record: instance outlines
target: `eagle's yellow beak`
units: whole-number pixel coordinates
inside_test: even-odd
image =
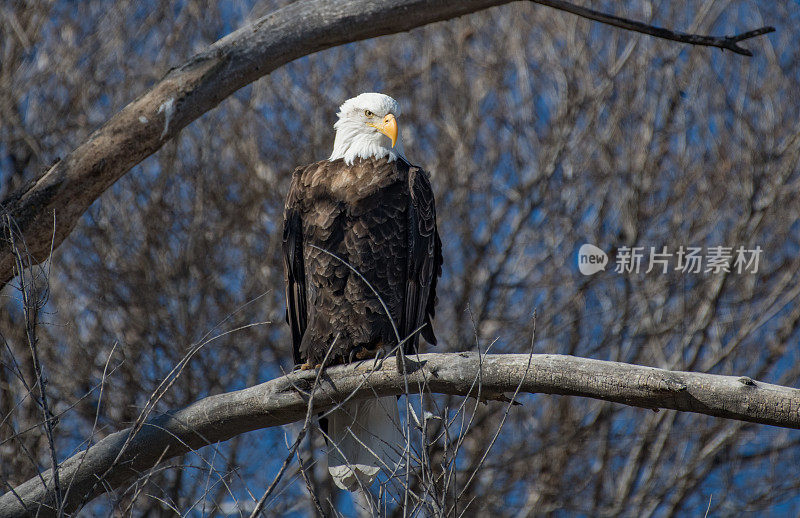
[[[392,148],[394,147],[397,140],[398,132],[398,127],[396,119],[393,114],[389,113],[383,118],[383,122],[374,126],[382,133],[391,139]]]

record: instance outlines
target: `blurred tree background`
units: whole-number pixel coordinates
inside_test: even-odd
[[[187,353],[192,356],[156,406],[158,411],[172,410],[207,395],[238,389],[276,377],[293,366],[284,314],[281,232],[283,202],[292,168],[329,156],[337,106],[363,90],[393,95],[402,105],[400,127],[409,159],[432,173],[445,259],[435,326],[442,351],[528,352],[535,324],[534,352],[567,354],[675,369],[737,375],[800,387],[800,256],[800,4],[794,1],[600,1],[587,2],[586,6],[688,33],[732,34],[770,23],[778,32],[746,43],[755,58],[628,33],[533,4],[513,4],[412,31],[339,47],[298,60],[237,92],[127,174],[98,200],[40,273],[48,282],[36,329],[51,407],[60,418],[54,434],[59,460],[131,423],[162,381]],[[440,467],[442,444],[431,446],[433,468],[456,474],[439,492],[458,495],[458,513],[486,516],[702,516],[784,516],[800,514],[800,432],[671,411],[654,412],[595,401],[553,396],[525,396],[509,417],[488,456],[481,461],[503,414],[503,404],[478,405],[455,462]],[[231,31],[287,3],[266,1],[9,1],[0,6],[0,199],[72,149],[108,118],[155,83],[167,70]],[[99,515],[236,515],[258,498],[280,468],[293,431],[289,428],[258,431],[186,456],[89,505],[83,513]],[[19,291],[8,285],[0,294],[0,479],[4,491],[50,467],[40,408],[28,389],[36,383]],[[575,257],[584,242],[612,252],[621,247],[760,246],[763,250],[757,274],[617,273],[612,268],[588,278],[579,273]],[[365,512],[357,500],[334,490],[326,475],[318,432],[301,452],[311,471],[310,483],[325,504],[346,515]],[[268,503],[270,515],[314,515],[306,484],[294,465]],[[439,407],[457,408],[461,398],[440,398]]]

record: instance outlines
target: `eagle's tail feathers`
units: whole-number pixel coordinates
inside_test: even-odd
[[[401,427],[397,401],[394,396],[346,403],[330,414],[328,426],[329,444],[328,454],[329,472],[338,488],[354,491],[362,487],[367,488],[373,483],[381,469],[391,473],[398,469],[402,461],[405,442]]]

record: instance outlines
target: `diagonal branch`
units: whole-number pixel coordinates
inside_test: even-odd
[[[426,386],[431,392],[476,397],[478,392],[496,394],[519,392],[581,396],[650,409],[673,409],[750,422],[800,429],[800,390],[753,381],[749,378],[673,371],[621,363],[558,355],[496,354],[451,353],[416,355],[415,370],[407,373],[409,388]],[[329,368],[321,378],[314,371],[299,371],[244,390],[207,397],[173,413],[150,419],[131,440],[127,429],[110,435],[93,446],[63,462],[60,468],[61,481],[73,487],[63,504],[65,512],[74,512],[81,501],[93,499],[107,488],[116,488],[162,461],[252,430],[305,420],[308,414],[308,397],[314,387],[314,412],[323,412],[350,395],[354,400],[405,393],[404,374],[398,373],[393,362],[384,362],[383,366],[370,373],[371,362]],[[25,503],[29,515],[51,516],[55,514],[52,472],[43,474],[49,486],[45,489],[38,476],[0,497],[0,517],[26,516]],[[106,478],[96,485],[97,475],[104,473]],[[480,387],[473,384],[480,375]],[[119,454],[127,439],[127,448]]]
[[[182,129],[237,90],[293,60],[332,47],[378,36],[397,33],[507,3],[512,0],[389,0],[378,2],[371,0],[310,0],[290,4],[224,37],[181,65],[169,71],[154,87],[126,106],[68,155],[3,201],[0,207],[1,225],[10,220],[26,245],[33,263],[41,262],[68,236],[88,207],[108,188],[129,170],[178,134]],[[605,23],[667,39],[700,45],[712,45],[750,56],[749,52],[736,44],[740,41],[770,32],[770,27],[727,38],[683,34],[608,15],[558,0],[530,0],[538,3]],[[0,288],[17,275],[10,243],[2,231],[0,235]],[[59,221],[54,233],[52,223],[54,215]]]
[[[529,0],[535,3],[551,7],[577,15],[588,19],[628,30],[645,34],[659,38],[695,45],[715,47],[729,50],[740,55],[753,56],[751,51],[738,45],[739,42],[776,31],[774,27],[766,26],[737,35],[724,37],[690,34],[657,27],[633,20],[619,17],[572,4],[563,0]]]
[[[406,31],[427,24],[459,16],[504,3],[511,0],[394,0],[383,2],[368,0],[310,0],[290,4],[222,38],[181,65],[170,70],[155,86],[121,110],[66,157],[54,164],[38,178],[11,195],[0,207],[0,215],[8,214],[18,226],[34,262],[44,261],[49,251],[53,213],[57,215],[58,224],[53,245],[57,248],[72,230],[82,215],[101,194],[129,170],[178,134],[182,129],[237,90],[293,60],[332,47],[369,38]],[[8,241],[0,238],[0,287],[11,280],[16,273]]]

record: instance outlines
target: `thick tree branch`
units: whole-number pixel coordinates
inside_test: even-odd
[[[0,211],[4,228],[0,236],[0,286],[5,285],[16,273],[9,235],[17,232],[33,262],[40,262],[67,237],[89,206],[110,186],[131,168],[156,151],[183,128],[240,88],[300,57],[341,44],[399,32],[506,3],[511,0],[396,0],[377,2],[370,0],[310,0],[293,3],[219,40],[184,64],[169,71],[160,82],[113,117],[71,153],[3,202]],[[532,1],[605,23],[663,38],[700,45],[711,45],[748,55],[749,51],[735,45],[739,41],[769,32],[772,28],[762,28],[739,36],[724,38],[682,34],[600,13],[559,0],[532,0]]]
[[[476,353],[421,354],[408,377],[408,385],[413,392],[423,385],[428,392],[477,397],[479,384],[482,395],[521,392],[582,396],[651,409],[672,409],[790,428],[800,428],[800,390],[753,381],[748,378],[673,371],[620,363],[557,355],[496,354],[479,357]],[[80,502],[97,496],[108,488],[116,488],[156,464],[195,449],[234,437],[245,432],[305,420],[309,396],[316,374],[312,371],[293,373],[247,389],[208,397],[174,413],[151,419],[132,438],[129,430],[118,431],[62,463],[60,473],[62,485],[72,485],[65,504],[66,511],[73,511]],[[401,394],[406,385],[392,358],[375,372],[368,372],[372,362],[335,367],[327,370],[314,394],[314,411],[324,411],[352,393],[354,399]],[[38,476],[0,497],[0,518],[26,515],[52,516],[53,487],[44,488]],[[52,474],[48,471],[43,477],[51,486]],[[98,484],[96,478],[105,473],[104,479]]]
[[[124,108],[66,157],[55,164],[40,177],[6,199],[0,211],[10,213],[34,261],[40,262],[48,256],[51,243],[56,247],[63,241],[92,202],[132,167],[156,151],[182,129],[237,90],[287,63],[309,54],[346,43],[409,30],[426,24],[459,16],[504,3],[511,0],[396,0],[381,2],[370,0],[312,0],[293,3],[246,26],[217,41],[182,65],[171,70],[150,90]],[[5,284],[15,275],[7,228],[0,238],[0,286]],[[54,215],[56,223],[53,237]]]

